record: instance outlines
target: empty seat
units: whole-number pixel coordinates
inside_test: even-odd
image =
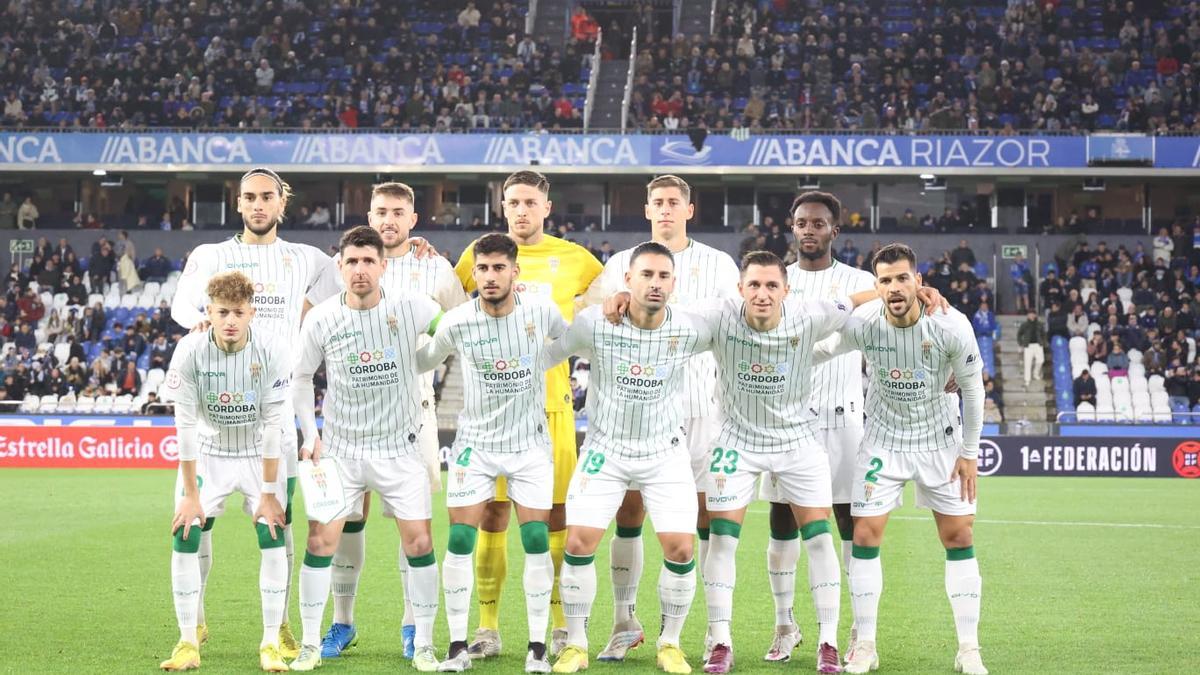
[[[1092,404],[1085,402],[1077,404],[1076,411],[1078,421],[1083,422],[1088,422],[1095,421],[1096,417],[1095,415],[1096,409]]]
[[[58,407],[58,401],[59,397],[55,394],[46,394],[39,400],[38,412],[43,414],[56,412]]]

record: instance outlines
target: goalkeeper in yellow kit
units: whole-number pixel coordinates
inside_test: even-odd
[[[517,264],[521,267],[516,291],[552,299],[568,322],[574,319],[576,297],[584,294],[603,270],[602,264],[582,246],[543,233],[543,225],[551,210],[548,179],[537,171],[522,171],[511,174],[503,184],[503,213],[508,225],[508,233],[518,244]],[[550,654],[554,657],[566,644],[565,620],[558,591],[558,581],[566,540],[565,502],[568,485],[577,461],[574,418],[568,364],[564,362],[546,372],[546,403],[547,426],[553,445],[554,475],[553,504],[550,519],[550,552],[554,563],[555,580],[551,606],[553,627]],[[469,648],[471,659],[482,659],[499,655],[501,647],[499,632],[499,600],[507,569],[507,531],[512,507],[507,498],[505,480],[498,481],[495,501],[489,504],[481,525],[476,552],[476,576],[480,610],[480,625]],[[474,291],[472,242],[460,256],[455,271],[468,292]]]

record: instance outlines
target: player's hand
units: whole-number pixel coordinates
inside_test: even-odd
[[[430,242],[422,237],[411,237],[404,242],[409,245],[411,251],[417,259],[422,259],[436,257],[440,255],[439,253]]]
[[[301,447],[299,457],[301,461],[307,460],[311,460],[314,466],[318,464],[322,449],[319,435],[314,441],[312,449],[310,450]]]
[[[211,326],[211,322],[206,319],[199,322],[193,326],[190,332],[193,333],[208,331]]]
[[[606,319],[611,323],[615,325],[619,325],[630,304],[631,294],[627,291],[622,291],[608,297],[603,304],[603,312]]]
[[[967,502],[974,503],[976,498],[977,468],[977,460],[960,457],[956,459],[954,468],[950,476],[951,482],[960,482],[960,493],[962,501]]]
[[[273,540],[278,539],[275,528],[283,528],[285,524],[285,510],[274,493],[266,492],[260,496],[259,505],[253,516],[255,522],[264,522],[267,526]]]
[[[945,385],[944,392],[947,393],[955,393],[959,391],[956,379],[953,372],[949,377]]]
[[[190,497],[185,496],[177,507],[171,530],[173,536],[180,528],[184,528],[183,539],[188,540],[193,527],[201,527],[207,522],[203,512],[198,495]],[[196,520],[200,521],[198,526],[194,524]]]
[[[934,315],[939,309],[944,313],[948,312],[950,305],[946,299],[937,289],[930,286],[922,286],[917,289],[917,297],[922,303],[926,305],[926,311],[927,315]]]

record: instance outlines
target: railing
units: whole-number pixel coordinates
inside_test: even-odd
[[[620,133],[625,133],[628,126],[628,119],[636,61],[638,40],[638,30],[636,24],[633,28],[631,41],[629,62],[626,85],[622,100],[622,106],[620,120]]]
[[[427,128],[406,129],[399,133],[396,128],[370,127],[336,127],[324,128],[302,127],[245,128],[235,127],[109,127],[105,128],[71,127],[6,126],[0,129],[0,133],[11,134],[36,133],[61,134],[172,134],[189,133],[222,135],[281,134],[329,135],[336,134],[398,134],[408,135],[429,134],[525,134],[529,128],[518,128],[505,131],[497,127],[460,130],[456,129],[438,130]],[[1054,131],[1026,130],[1008,132],[985,130],[913,130],[891,129],[821,129],[773,128],[754,132],[755,137],[810,135],[832,136],[995,137],[1087,137],[1089,133],[1067,130]],[[687,133],[683,131],[608,128],[591,129],[591,133],[618,133],[653,136]],[[709,135],[728,135],[731,129],[720,130],[708,129]],[[546,131],[564,135],[579,134],[578,130],[561,130]],[[1173,137],[1200,137],[1200,133],[1174,134]],[[630,72],[632,76],[636,51],[631,51]]]
[[[539,0],[529,0],[529,8],[526,15],[525,22],[525,33],[531,35],[534,33]]]
[[[687,0],[674,0],[672,3],[672,29],[671,34],[672,38],[680,32],[680,25],[683,2]],[[634,58],[632,54],[630,58]]]
[[[595,101],[598,78],[602,62],[601,55],[601,49],[603,33],[602,27],[598,31],[592,58],[584,110],[583,130],[587,133],[590,129],[590,124]]]
[[[1170,412],[1171,421],[1152,421],[1133,419],[1117,419],[1115,409],[1112,413],[1114,419],[1099,420],[1095,419],[1097,412],[1085,413],[1062,411],[1056,413],[1055,423],[1090,425],[1109,425],[1116,424],[1164,426],[1181,423],[1174,421],[1178,417],[1188,418],[1187,424],[1200,422],[1200,412]],[[1092,419],[1082,419],[1080,415],[1087,415]],[[1070,415],[1073,419],[1065,420]],[[1169,413],[1157,413],[1164,415]]]
[[[715,30],[716,19],[718,6],[718,0],[712,0],[710,12],[710,21],[709,34],[711,35]]]

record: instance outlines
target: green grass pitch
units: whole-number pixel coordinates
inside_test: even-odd
[[[1070,672],[1196,672],[1200,667],[1200,610],[1200,481],[1150,479],[988,478],[981,481],[982,504],[975,538],[985,586],[981,633],[985,662],[993,673]],[[161,471],[17,470],[0,471],[0,672],[153,672],[177,639],[169,586],[169,534],[173,474]],[[883,546],[885,584],[879,641],[883,673],[951,673],[955,644],[952,619],[943,588],[943,556],[929,514],[907,506],[895,513]],[[253,530],[237,505],[217,522],[206,607],[212,638],[203,651],[203,673],[256,672],[261,623],[257,589],[258,557]],[[797,577],[796,614],[807,639],[789,664],[763,664],[773,625],[773,606],[765,576],[766,505],[752,506],[739,551],[734,625],[736,673],[814,672],[815,628],[803,557]],[[396,528],[375,513],[368,527],[368,557],[356,611],[361,643],[342,658],[325,662],[323,673],[408,671],[399,654],[400,591]],[[499,661],[476,664],[477,672],[514,673],[522,670],[526,632],[520,581],[522,556],[517,535],[510,536],[509,574],[502,602],[505,654]],[[606,543],[596,556],[600,586],[590,631],[593,658],[607,637],[611,616]],[[653,538],[647,537],[646,570],[639,599],[639,614],[650,635],[658,633],[656,585],[660,556]],[[684,647],[697,673],[706,618],[701,590],[684,633]],[[654,671],[654,650],[643,646],[622,666],[592,662],[592,672]],[[434,535],[440,562],[446,539],[446,516],[440,500],[435,503]],[[844,647],[850,619],[849,600],[843,590],[841,641]],[[448,645],[444,614],[438,618],[435,640],[440,652]],[[290,622],[300,631],[294,586]],[[301,522],[297,539],[303,547],[304,526]]]

